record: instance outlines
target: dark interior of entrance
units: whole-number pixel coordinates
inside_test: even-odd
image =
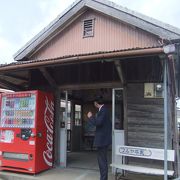
[[[95,116],[98,111],[93,105],[93,101],[97,95],[102,95],[106,105],[108,108],[110,112],[110,117],[112,122],[112,89],[106,89],[108,88],[104,89],[96,89],[69,91],[68,94],[70,98],[69,97],[68,106],[68,113],[67,136],[67,167],[74,168],[97,169],[98,169],[98,167],[96,155],[96,149],[93,145],[94,138],[95,132],[95,126],[91,125],[88,121],[87,115],[88,111],[91,111]],[[110,164],[111,161],[111,156],[112,158],[111,150],[111,146],[109,149],[108,158]]]

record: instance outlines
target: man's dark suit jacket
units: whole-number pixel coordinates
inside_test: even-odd
[[[110,145],[112,141],[112,124],[110,119],[110,115],[108,110],[104,104],[98,113],[96,117],[91,117],[89,121],[91,123],[95,126],[96,126],[96,130],[95,134],[94,145],[96,147],[102,147]]]

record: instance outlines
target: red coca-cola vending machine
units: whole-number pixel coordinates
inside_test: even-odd
[[[1,94],[0,134],[0,170],[8,170],[29,173],[34,174],[48,169],[52,167],[53,163],[53,137],[54,129],[53,131],[54,121],[54,101],[52,93],[47,93],[40,91],[25,91],[23,92],[7,93]]]

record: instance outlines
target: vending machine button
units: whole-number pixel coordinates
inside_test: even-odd
[[[33,137],[34,139],[35,135],[34,133],[33,133],[31,133],[31,137]]]
[[[31,137],[32,131],[31,129],[21,129],[21,139],[26,141],[27,140]]]
[[[23,140],[26,136],[24,135],[22,135]]]

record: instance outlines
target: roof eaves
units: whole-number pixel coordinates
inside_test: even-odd
[[[157,52],[158,49],[158,53],[160,48],[162,52],[163,50],[162,46],[151,46],[153,47],[139,48],[133,48],[123,49],[111,51],[100,51],[89,53],[77,54],[65,56],[58,57],[45,59],[33,59],[26,61],[20,61],[14,62],[7,64],[1,64],[0,67],[0,73],[2,69],[7,67],[18,67],[19,65],[23,65],[40,63],[44,63],[48,62],[53,63],[53,62],[65,59],[75,59],[76,64],[77,62],[78,57],[84,57],[96,55],[102,55],[103,59],[104,58],[103,54],[123,53],[127,54],[129,57],[129,52],[133,51],[135,52],[142,51],[140,52],[145,52],[147,50],[153,51]],[[123,55],[122,57],[124,57]],[[15,69],[17,68],[13,68]],[[23,70],[22,68],[21,70]]]

